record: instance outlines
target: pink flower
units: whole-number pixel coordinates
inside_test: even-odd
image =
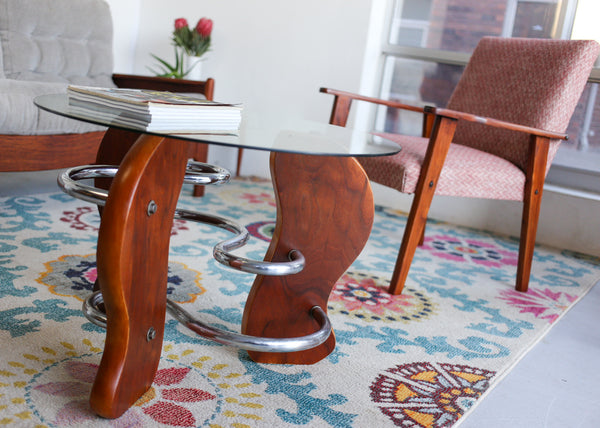
[[[188,23],[186,19],[184,18],[179,18],[175,20],[175,30],[179,30],[185,27],[188,27]]]
[[[196,30],[202,37],[206,38],[210,37],[212,30],[213,25],[213,21],[210,19],[203,17],[198,22],[196,26]]]
[[[557,320],[576,299],[578,297],[560,291],[554,292],[549,289],[534,289],[530,287],[526,293],[519,292],[513,289],[505,289],[500,292],[500,299],[505,300],[509,304],[520,309],[519,313],[529,313],[537,318],[546,320],[551,324]]]

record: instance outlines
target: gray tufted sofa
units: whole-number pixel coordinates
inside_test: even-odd
[[[0,0],[0,171],[31,171],[63,168],[94,163],[104,132],[104,128],[65,118],[39,110],[32,101],[37,95],[65,92],[68,84],[74,84],[109,87],[114,86],[183,92],[200,93],[213,100],[214,78],[203,81],[179,80],[159,77],[113,74],[113,32],[111,11],[105,0]],[[205,163],[208,149],[202,144],[191,144],[190,157]],[[204,186],[196,186],[194,194],[203,195]]]
[[[41,94],[64,92],[69,83],[99,86],[114,86],[111,77],[113,69],[112,48],[112,19],[108,4],[101,0],[0,0],[0,134],[41,135],[97,131],[101,128],[41,111],[33,104],[32,99]]]

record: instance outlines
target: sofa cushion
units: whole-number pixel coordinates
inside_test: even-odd
[[[0,51],[4,77],[9,79],[33,81],[58,82],[102,86],[112,86],[111,76],[113,67],[112,50],[112,20],[108,4],[103,0],[0,0],[0,43],[2,47]]]
[[[40,109],[32,102],[37,95],[66,92],[67,85],[63,83],[43,82],[30,82],[8,79],[0,79],[0,134],[13,134],[28,135],[74,133],[79,133],[103,130],[104,128],[49,113]]]

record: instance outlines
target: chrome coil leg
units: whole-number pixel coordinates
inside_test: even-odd
[[[302,337],[286,338],[268,338],[245,335],[214,328],[194,318],[180,306],[167,299],[167,311],[177,320],[193,331],[202,336],[223,344],[236,346],[243,349],[262,352],[292,352],[311,349],[325,342],[331,334],[331,325],[325,311],[317,305],[311,309],[311,315],[318,321],[320,328],[314,333]],[[234,269],[253,274],[271,276],[284,276],[301,272],[305,265],[305,258],[299,250],[291,250],[288,255],[289,262],[269,262],[252,260],[232,255],[232,251],[245,245],[249,238],[249,233],[245,228],[232,221],[222,217],[181,209],[175,209],[175,218],[211,225],[232,232],[235,236],[216,245],[213,250],[213,257],[221,263]],[[74,197],[103,207],[108,197],[108,191],[84,184],[81,180],[100,178],[113,178],[116,174],[119,167],[104,165],[90,165],[68,169],[58,177],[59,186],[68,194]],[[229,172],[221,168],[196,162],[188,162],[184,182],[194,184],[220,184],[229,180],[230,176]],[[96,325],[106,329],[106,314],[97,308],[103,301],[101,292],[97,291],[89,296],[83,303],[83,312],[86,318]]]
[[[196,319],[179,305],[167,299],[167,310],[171,316],[191,330],[204,337],[222,344],[234,346],[246,350],[262,352],[293,352],[311,349],[324,343],[331,334],[332,326],[325,312],[318,305],[311,308],[311,314],[321,327],[315,332],[306,336],[289,338],[271,338],[251,336],[232,332],[226,330],[215,328]],[[98,291],[91,294],[83,303],[83,312],[87,319],[96,325],[106,329],[106,315],[97,307],[103,303],[102,293]]]
[[[245,228],[228,219],[222,217],[181,209],[176,209],[175,218],[212,225],[226,230],[236,234],[234,237],[219,243],[214,247],[213,256],[220,263],[234,269],[249,273],[270,276],[283,276],[298,273],[305,267],[305,257],[297,250],[292,250],[288,256],[289,262],[269,262],[252,260],[234,255],[230,252],[241,247],[249,240],[249,233]],[[86,179],[114,177],[118,170],[117,166],[97,165],[88,165],[72,168],[65,171],[58,178],[59,186],[68,194],[74,197],[100,206],[104,206],[108,197],[108,191],[84,184],[78,181]],[[221,184],[230,180],[230,175],[228,171],[222,168],[205,164],[189,161],[187,167],[184,182],[195,184]]]

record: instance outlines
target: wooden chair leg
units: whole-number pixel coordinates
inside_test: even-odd
[[[418,246],[422,246],[424,243],[426,227],[425,223],[423,226],[423,228],[418,245]]]
[[[236,176],[238,177],[240,176],[241,168],[243,153],[243,149],[241,148],[238,149],[238,154],[236,172]]]
[[[401,294],[418,244],[422,241],[428,213],[442,168],[453,137],[457,122],[455,119],[437,116],[425,157],[406,226],[401,246],[388,292],[392,294]]]
[[[208,145],[200,143],[190,143],[190,157],[196,161],[201,162],[207,162],[208,156]],[[193,196],[198,197],[202,197],[205,192],[205,186],[199,185],[195,185],[193,189]]]
[[[527,178],[525,189],[518,262],[516,281],[516,291],[527,292],[529,282],[535,245],[536,236],[542,198],[549,145],[549,140],[541,137],[532,137],[530,144],[529,163],[527,173]]]
[[[525,292],[528,290],[528,286],[531,270],[534,251],[538,220],[541,203],[541,198],[534,197],[527,203],[526,201],[523,211],[519,251],[517,270],[516,283],[515,290]]]
[[[391,294],[401,294],[417,247],[421,241],[427,219],[427,215],[434,195],[434,189],[427,189],[416,196],[412,204],[405,229],[402,242],[388,291]]]

